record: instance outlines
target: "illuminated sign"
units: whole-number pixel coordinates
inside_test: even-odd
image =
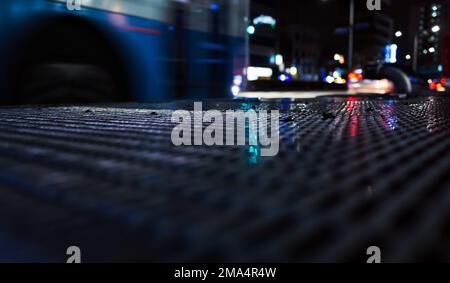
[[[391,44],[393,45],[387,45],[385,49],[385,61],[388,63],[396,63],[397,61],[397,54],[398,46],[395,44]]]
[[[257,67],[253,67],[251,66],[247,68],[247,77],[248,81],[255,81],[259,79],[260,78],[271,78],[273,74],[273,70],[269,68]]]
[[[271,25],[272,27],[276,26],[277,21],[273,17],[265,15],[260,15],[253,20],[253,24],[256,25]]]

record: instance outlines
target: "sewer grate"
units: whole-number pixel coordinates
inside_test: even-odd
[[[173,147],[170,138],[172,128],[171,115],[174,109],[192,109],[192,102],[159,104],[82,107],[9,107],[0,109],[0,240],[3,246],[0,261],[64,261],[66,247],[76,245],[82,249],[84,261],[225,261],[229,262],[262,261],[292,262],[365,261],[367,246],[380,246],[385,261],[450,260],[450,252],[450,99],[442,97],[425,97],[406,100],[359,98],[348,97],[286,102],[206,101],[204,109],[277,109],[281,111],[281,142],[279,156],[257,158],[248,147]]]

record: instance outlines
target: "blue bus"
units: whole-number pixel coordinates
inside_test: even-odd
[[[0,102],[10,104],[75,103],[134,101],[142,102],[186,98],[210,98],[231,96],[245,85],[245,71],[248,61],[248,40],[246,31],[249,0],[1,0],[0,7]]]

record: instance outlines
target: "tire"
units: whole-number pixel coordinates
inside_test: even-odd
[[[129,73],[127,60],[112,34],[96,23],[81,17],[64,15],[53,15],[47,18],[41,18],[26,27],[24,34],[14,43],[15,51],[8,63],[8,68],[5,104],[41,104],[108,103],[133,101],[135,97],[133,85],[133,78]]]
[[[410,94],[412,91],[412,85],[410,80],[406,74],[401,70],[393,67],[382,67],[380,71],[380,74],[381,78],[385,78],[388,79],[394,83],[396,93],[405,94]]]
[[[118,88],[115,84],[113,77],[109,72],[98,66],[86,64],[56,63],[47,63],[34,66],[24,71],[19,81],[15,103],[22,104],[59,104],[82,103],[94,103],[113,102],[120,101],[120,96]]]

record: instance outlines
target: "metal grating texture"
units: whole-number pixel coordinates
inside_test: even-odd
[[[287,102],[205,101],[204,109],[279,109],[281,113],[281,142],[279,156],[257,158],[248,147],[174,147],[169,139],[172,129],[171,114],[174,109],[192,109],[192,102],[160,104],[83,107],[21,107],[0,109],[0,261],[37,261],[64,262],[66,247],[75,245],[81,248],[84,261],[139,261],[154,262],[209,261],[244,262],[248,261],[299,262],[366,261],[366,248],[375,245],[381,248],[384,261],[450,261],[450,99],[442,97],[425,97],[402,100],[379,98],[358,98],[346,97]]]

